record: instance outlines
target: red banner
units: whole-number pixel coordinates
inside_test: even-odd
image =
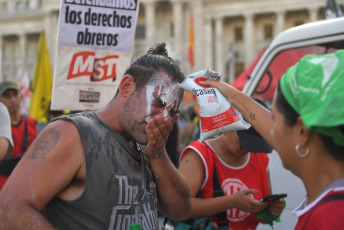
[[[191,70],[192,69],[194,68],[194,23],[193,14],[192,10],[190,10],[189,27],[189,31],[188,48],[188,58]]]

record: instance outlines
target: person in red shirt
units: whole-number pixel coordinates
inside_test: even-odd
[[[280,216],[285,207],[285,203],[283,199],[271,203],[258,201],[258,200],[271,194],[271,190],[268,170],[270,162],[270,157],[266,154],[272,151],[271,147],[252,127],[247,130],[233,131],[222,134],[217,137],[209,139],[201,143],[199,140],[191,143],[181,153],[179,172],[187,179],[190,187],[190,192],[192,199],[192,211],[190,219],[212,216],[213,224],[218,229],[217,214],[226,210],[226,215],[229,229],[234,230],[242,230],[255,229],[259,223],[266,223],[264,219],[260,220],[257,217],[257,213],[263,211],[266,207],[274,216]],[[213,197],[213,171],[216,170],[219,182],[225,196]],[[265,103],[259,99],[255,99],[265,106]],[[199,191],[202,198],[197,197]]]
[[[4,157],[0,164],[0,191],[7,180],[8,177],[11,173],[25,152],[37,136],[37,128],[35,120],[29,116],[21,114],[20,110],[20,106],[22,98],[20,91],[19,86],[15,81],[5,80],[0,83],[0,100],[7,108],[9,112],[11,121],[11,129],[14,148],[13,152],[8,156]]]

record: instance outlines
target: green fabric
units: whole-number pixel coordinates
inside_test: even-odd
[[[140,223],[136,223],[134,224],[130,224],[129,229],[132,230],[141,230],[142,228],[141,229],[141,224]]]
[[[344,50],[339,50],[334,53],[321,55],[308,55],[303,58],[293,66],[288,69],[281,79],[280,82],[282,92],[288,102],[301,117],[303,122],[308,129],[315,131],[324,135],[330,136],[337,145],[344,146],[344,136],[337,126],[344,125]]]
[[[272,227],[273,227],[273,221],[277,222],[281,222],[280,218],[279,216],[275,216],[271,214],[268,208],[265,208],[265,209],[257,214],[257,218],[261,220],[265,219],[266,222]]]

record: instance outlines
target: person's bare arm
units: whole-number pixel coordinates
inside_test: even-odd
[[[0,113],[1,121],[0,128],[1,132],[0,139],[0,161],[7,155],[11,153],[12,152],[14,148],[13,143],[11,132],[11,123],[10,116],[6,107],[1,101],[0,104]]]
[[[32,144],[11,175],[0,193],[0,207],[1,213],[0,218],[0,222],[5,229],[54,229],[40,213],[46,204],[55,196],[68,187],[73,178],[76,176],[84,161],[83,152],[79,150],[81,148],[80,138],[75,126],[70,122],[60,120],[49,124],[40,134]]]
[[[148,143],[145,148],[145,153],[149,161],[156,179],[158,196],[158,207],[160,212],[172,220],[179,221],[186,219],[190,215],[191,205],[188,185],[185,180],[178,172],[170,160],[164,146],[169,134],[172,129],[172,123],[170,119],[161,116],[157,116],[151,119],[146,129],[148,136]]]
[[[10,144],[8,139],[1,137],[0,138],[0,162],[6,154],[8,150]]]
[[[273,122],[272,118],[271,111],[262,106],[247,95],[236,89],[227,83],[222,81],[207,80],[199,83],[207,85],[217,88],[227,99],[243,116],[246,121],[250,123],[271,146],[276,150],[276,146],[273,139],[272,140],[271,131],[273,127]]]
[[[252,189],[246,189],[239,192],[233,195],[228,195],[212,198],[205,199],[196,197],[198,192],[205,177],[205,170],[204,165],[201,159],[197,153],[193,150],[189,149],[185,154],[181,162],[178,170],[186,179],[189,185],[190,189],[192,208],[191,214],[189,218],[197,218],[202,217],[211,216],[231,208],[236,208],[248,212],[258,212],[264,209],[267,205],[254,199],[248,196],[250,194],[254,194],[257,192]]]

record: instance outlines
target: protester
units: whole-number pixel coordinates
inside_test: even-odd
[[[29,116],[21,114],[21,103],[22,97],[18,83],[14,81],[9,80],[5,80],[0,83],[0,102],[6,105],[7,108],[10,115],[11,125],[11,130],[14,147],[13,152],[9,155],[3,158],[0,164],[0,190],[1,190],[14,168],[22,157],[25,152],[37,136],[37,129],[35,120]]]
[[[308,196],[294,212],[299,218],[295,230],[308,229],[339,229],[343,226],[344,212],[344,116],[343,100],[344,96],[344,50],[329,54],[319,55],[309,55],[303,58],[286,72],[281,79],[273,100],[272,111],[266,109],[244,94],[222,81],[205,81],[203,84],[215,87],[235,106],[254,127],[272,146],[278,152],[284,167],[292,172],[302,180]]]
[[[68,115],[53,120],[44,128],[18,165],[0,194],[0,223],[7,223],[8,229],[21,229],[29,227],[35,229],[129,229],[129,224],[140,223],[143,229],[158,229],[157,207],[162,215],[177,220],[185,219],[189,215],[191,207],[187,183],[172,164],[164,147],[173,124],[178,118],[178,110],[184,94],[178,83],[183,82],[184,76],[172,58],[168,57],[164,42],[139,58],[127,69],[120,83],[115,97],[103,108],[95,112],[85,112]]]
[[[268,169],[270,161],[270,157],[265,153],[270,153],[272,148],[252,127],[248,130],[227,132],[217,137],[202,142],[198,141],[193,142],[185,148],[181,155],[181,161],[179,169],[180,173],[185,177],[189,184],[192,203],[192,210],[190,218],[198,218],[208,216],[213,216],[213,223],[218,227],[216,214],[225,211],[230,229],[255,229],[260,222],[266,223],[257,219],[257,213],[268,207],[271,214],[279,217],[286,205],[282,199],[272,203],[259,202],[258,200],[272,193],[271,192]],[[215,168],[224,196],[214,198],[212,194],[213,188],[213,172]],[[264,102],[257,99],[256,100],[266,106]],[[201,198],[196,196],[200,190]]]
[[[14,148],[13,146],[13,142],[11,132],[11,126],[10,117],[8,111],[6,107],[3,103],[0,102],[0,118],[1,116],[0,123],[0,162],[3,158],[3,157],[12,152]]]

